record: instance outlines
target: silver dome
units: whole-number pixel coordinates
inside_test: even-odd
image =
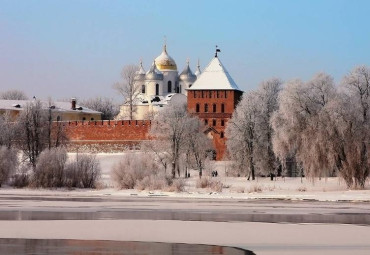
[[[155,61],[154,61],[149,71],[146,73],[145,78],[147,80],[163,80],[163,73],[159,71],[156,67],[156,65]]]
[[[143,81],[145,80],[145,76],[146,74],[142,64],[142,61],[140,61],[140,64],[138,72],[137,70],[135,74],[134,80],[139,81]]]
[[[183,71],[181,72],[180,77],[179,75],[180,80],[192,82],[194,82],[196,79],[197,78],[196,75],[194,75],[190,68],[189,63],[189,61],[187,61],[187,64]]]

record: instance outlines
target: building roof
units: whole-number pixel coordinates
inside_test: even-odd
[[[83,106],[77,105],[76,106],[76,110],[71,109],[71,102],[52,102],[50,106],[48,101],[41,101],[42,105],[44,109],[48,109],[51,105],[52,107],[53,111],[64,112],[77,112],[89,114],[101,114],[101,112],[95,111]],[[34,102],[34,100],[0,100],[0,110],[10,110],[21,111],[25,108],[27,104]]]
[[[214,57],[208,65],[200,75],[189,90],[240,90],[237,85],[228,72],[221,62],[218,57]]]

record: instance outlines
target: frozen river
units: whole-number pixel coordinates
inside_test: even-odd
[[[213,199],[189,199],[150,197],[145,198],[133,197],[121,198],[99,197],[70,197],[67,192],[65,196],[36,196],[0,195],[0,237],[3,242],[15,242],[19,247],[28,242],[40,243],[47,242],[57,249],[59,240],[68,240],[83,249],[101,241],[118,241],[113,244],[125,246],[124,242],[164,243],[174,251],[174,245],[181,243],[211,245],[211,250],[219,251],[223,247],[237,247],[245,250],[243,254],[254,254],[246,252],[252,251],[257,255],[290,254],[370,254],[370,218],[370,203],[290,201],[264,200],[247,201]],[[208,253],[187,252],[184,246],[185,253],[178,251],[169,254],[207,254]],[[129,252],[126,254],[150,254]]]

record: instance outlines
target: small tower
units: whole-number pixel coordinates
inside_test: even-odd
[[[237,104],[239,101],[243,92],[238,87],[216,54],[221,51],[217,48],[215,56],[194,83],[188,90],[187,98],[188,100],[188,112],[197,116],[209,127],[206,131],[213,140],[214,146],[216,150],[216,160],[222,160],[226,151],[226,144],[225,129],[228,121],[231,117]]]
[[[163,78],[163,73],[158,70],[156,66],[156,61],[154,60],[152,65],[148,72],[147,72],[145,76],[146,84],[146,90],[147,95],[152,96],[150,95],[156,96],[163,95],[163,91],[162,89],[163,85],[163,81],[164,77]]]
[[[190,68],[189,61],[190,60],[187,60],[186,65],[184,69],[181,73],[179,77],[179,87],[178,91],[175,92],[180,93],[182,93],[186,95],[187,95],[187,89],[191,87],[194,82],[195,82],[197,78],[196,75],[194,75]]]

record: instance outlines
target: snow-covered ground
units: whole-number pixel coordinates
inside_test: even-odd
[[[191,177],[186,179],[185,191],[179,193],[150,190],[143,191],[133,190],[118,190],[114,188],[110,176],[111,167],[118,162],[125,153],[100,153],[95,156],[100,162],[102,170],[102,185],[101,189],[93,190],[76,190],[56,189],[52,190],[34,189],[15,189],[3,186],[0,190],[0,194],[56,195],[83,196],[104,196],[108,195],[113,196],[157,196],[199,198],[248,199],[279,199],[302,200],[337,201],[370,201],[370,181],[367,182],[365,190],[348,190],[344,182],[339,178],[328,178],[316,179],[313,181],[303,178],[278,178],[272,182],[269,178],[258,178],[254,181],[249,181],[244,177],[225,177],[228,170],[227,162],[215,162],[211,169],[218,170],[219,176],[209,178],[223,182],[223,187],[222,192],[216,192],[209,189],[204,189],[196,188],[196,181],[199,179],[197,171],[191,170]],[[76,154],[70,153],[69,156],[73,158]]]

